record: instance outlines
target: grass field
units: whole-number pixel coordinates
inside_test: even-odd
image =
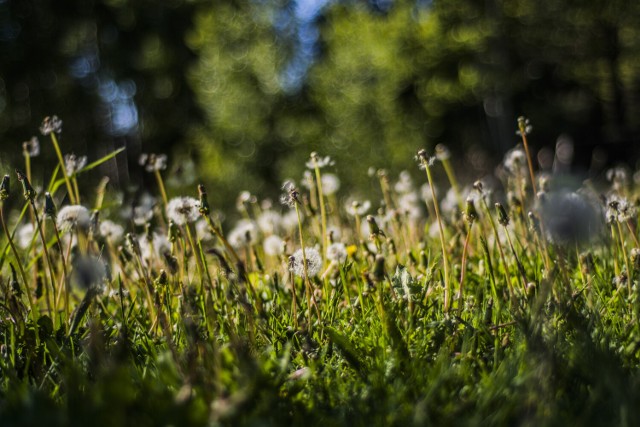
[[[253,425],[637,425],[640,421],[640,307],[637,191],[631,170],[613,168],[604,184],[586,182],[581,188],[562,188],[553,175],[538,173],[531,164],[525,119],[518,122],[522,143],[507,154],[496,178],[458,184],[446,147],[407,160],[407,169],[422,169],[420,182],[405,172],[396,177],[380,169],[371,176],[380,186],[380,200],[338,199],[339,180],[329,158],[312,153],[304,177],[283,187],[282,204],[241,193],[236,207],[211,206],[204,185],[186,194],[167,194],[163,182],[166,156],[144,155],[140,165],[157,179],[157,193],[125,205],[104,180],[98,188],[82,195],[77,182],[117,152],[88,165],[81,157],[65,158],[56,138],[62,124],[50,118],[43,124],[43,150],[52,150],[59,160],[46,189],[34,189],[29,178],[38,153],[27,143],[22,171],[6,175],[0,188],[3,233],[0,264],[0,425],[150,426]],[[220,223],[221,212],[241,217],[236,224]],[[447,182],[433,182],[433,173],[448,177]]]

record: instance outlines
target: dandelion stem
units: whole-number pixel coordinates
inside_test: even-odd
[[[4,217],[4,203],[0,203],[0,220],[2,224],[3,229],[9,245],[13,253],[25,287],[25,292],[27,296],[31,311],[31,317],[35,325],[37,321],[39,316],[37,307],[33,300],[33,298],[23,265],[16,248],[12,238],[7,229]],[[35,328],[37,334],[38,328]]]
[[[70,200],[72,205],[78,204],[77,200],[68,175],[63,157],[54,131],[50,133],[53,146],[56,153],[65,182]]]
[[[518,125],[521,137],[525,151],[527,159],[528,166],[532,187],[534,198],[537,194],[537,190],[536,186],[535,179],[531,157],[528,145],[527,136],[526,138],[527,130],[527,125],[526,120],[522,117],[518,119]]]
[[[321,240],[323,265],[326,261],[326,250],[328,245],[327,243],[328,235],[327,237],[326,213],[323,190],[322,185],[321,173],[317,161],[314,156],[313,160],[315,172],[318,191],[318,197],[320,206],[321,218],[321,229],[322,235]]]
[[[450,299],[450,293],[449,268],[448,255],[446,249],[444,229],[433,182],[428,159],[424,156],[421,156],[421,162],[425,169],[430,190],[432,195],[434,207],[438,224],[441,247],[443,259],[443,272],[445,285],[444,302],[444,310],[446,313],[449,309]]]

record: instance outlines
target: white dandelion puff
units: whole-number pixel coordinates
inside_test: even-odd
[[[290,271],[299,277],[304,277],[305,267],[304,258],[306,259],[306,270],[308,277],[314,277],[318,275],[322,266],[322,258],[317,249],[309,247],[305,247],[305,258],[303,255],[302,249],[298,249],[290,258]]]
[[[321,177],[322,182],[323,192],[326,195],[331,195],[336,194],[340,187],[340,180],[335,174],[327,173]]]
[[[80,205],[68,205],[59,210],[56,221],[57,228],[63,231],[69,231],[74,229],[78,226],[85,228],[89,226],[90,222],[90,215],[88,209]]]
[[[113,243],[118,242],[123,239],[124,233],[124,228],[120,225],[110,220],[105,220],[100,223],[100,234],[107,239]]]
[[[239,249],[253,245],[257,240],[257,228],[255,223],[249,220],[244,219],[237,222],[235,227],[230,232],[228,236],[228,241],[234,248]]]
[[[174,221],[175,224],[180,225],[184,225],[188,223],[195,222],[199,216],[199,201],[191,197],[176,197],[169,201],[166,208],[166,212],[169,219]]]
[[[284,253],[285,243],[279,236],[275,235],[270,235],[264,240],[263,245],[265,253],[269,256],[278,256]]]
[[[338,242],[332,244],[327,247],[327,259],[331,261],[335,261],[341,264],[347,259],[347,252],[345,244]]]

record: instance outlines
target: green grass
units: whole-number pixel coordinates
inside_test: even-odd
[[[428,195],[426,204],[414,196],[431,175],[415,186],[405,174],[397,186],[386,172],[377,174],[381,184],[380,211],[347,215],[333,194],[287,186],[289,208],[260,203],[255,197],[243,197],[238,208],[245,222],[225,234],[215,212],[228,210],[210,205],[203,185],[189,194],[165,194],[161,165],[148,165],[162,190],[141,223],[122,219],[105,182],[98,191],[78,192],[78,175],[90,172],[110,155],[77,171],[54,172],[48,187],[53,202],[63,206],[71,199],[90,208],[85,212],[57,209],[57,218],[42,193],[30,193],[28,176],[23,177],[23,192],[7,186],[0,192],[6,233],[1,241],[0,358],[0,419],[2,425],[173,425],[177,426],[232,425],[635,425],[640,421],[640,311],[637,238],[636,192],[621,172],[602,191],[608,202],[598,202],[593,190],[570,193],[555,189],[553,177],[539,180],[534,194],[526,159],[521,153],[505,159],[502,188],[459,188],[442,146],[436,164],[420,151],[420,162],[430,173],[443,166],[453,189],[453,207],[446,205],[447,183],[438,183],[440,198],[436,206]],[[323,174],[317,156],[312,159],[311,182],[317,182]],[[333,242],[340,258],[313,255]],[[272,234],[283,239],[275,249],[262,244]],[[368,233],[356,229],[361,222],[369,224]],[[42,233],[24,230],[40,225]],[[282,219],[290,211],[294,222]]]

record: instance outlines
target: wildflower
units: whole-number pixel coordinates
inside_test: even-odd
[[[154,172],[166,169],[167,165],[167,156],[164,154],[146,153],[142,153],[139,158],[138,161],[139,164],[144,167],[147,172]]]
[[[335,261],[339,263],[343,263],[347,257],[347,251],[346,246],[342,243],[337,242],[330,244],[327,248],[327,259],[331,261]]]
[[[285,243],[279,236],[275,235],[270,235],[264,240],[263,245],[264,250],[266,255],[272,256],[276,256],[281,255],[284,251],[285,247]]]
[[[189,197],[177,197],[170,200],[167,205],[166,210],[167,217],[178,225],[184,225],[188,223],[195,222],[199,216],[199,202],[195,198]]]
[[[315,169],[316,167],[321,168],[328,166],[333,166],[335,163],[329,156],[321,157],[315,152],[310,153],[310,160],[306,162],[306,167],[310,169]]]
[[[123,238],[124,234],[124,228],[120,225],[110,220],[105,220],[100,223],[100,234],[109,241],[114,243],[119,241]]]
[[[435,148],[435,152],[436,158],[437,160],[442,162],[447,160],[451,158],[451,153],[447,146],[443,144],[437,144]]]
[[[608,224],[616,221],[621,222],[626,222],[636,216],[636,208],[628,199],[614,195],[607,200],[607,209],[605,213],[605,217]]]
[[[40,154],[40,144],[38,138],[34,135],[30,140],[23,142],[22,147],[23,145],[23,156],[35,157]]]
[[[259,228],[263,233],[267,235],[272,234],[276,232],[281,228],[282,218],[280,214],[272,210],[265,210],[259,215],[257,219],[257,223]]]
[[[27,223],[19,228],[17,232],[17,242],[19,247],[23,249],[28,249],[33,241],[35,229],[32,223]]]
[[[152,196],[145,192],[141,197],[139,201],[138,205],[133,208],[132,219],[135,225],[139,226],[143,226],[150,222],[153,216],[153,209],[156,203],[156,199]]]
[[[257,228],[255,223],[249,220],[244,219],[237,222],[235,227],[230,232],[228,236],[228,241],[234,248],[238,249],[253,245],[257,240]]]
[[[529,135],[532,131],[533,127],[530,123],[529,119],[522,116],[521,116],[517,118],[518,124],[518,131],[516,131],[516,134],[521,136],[524,135]]]
[[[505,169],[509,172],[514,175],[522,176],[526,176],[528,169],[526,155],[525,151],[519,146],[517,146],[506,153],[503,161],[503,165]]]
[[[208,241],[213,240],[214,236],[208,223],[204,220],[200,220],[195,223],[196,235],[199,241]]]
[[[303,187],[309,190],[315,188],[315,182],[313,173],[308,170],[303,171],[303,176],[301,184]]]
[[[42,124],[41,123],[40,131],[44,136],[48,135],[52,133],[61,133],[62,125],[62,121],[55,115],[49,117],[45,117]]]
[[[309,277],[313,277],[319,274],[322,266],[322,258],[319,252],[315,248],[307,247],[305,248],[306,266],[306,272]],[[305,269],[303,258],[303,253],[302,249],[298,249],[289,259],[290,267],[290,271],[300,277],[304,277]]]
[[[398,210],[404,214],[409,218],[414,220],[422,217],[422,209],[418,196],[415,192],[410,192],[400,196],[397,203],[398,207]]]
[[[298,217],[296,211],[292,209],[282,216],[282,220],[281,223],[283,230],[289,233],[293,232],[298,226]],[[302,212],[300,212],[301,218],[302,216]]]
[[[417,153],[415,157],[415,159],[419,164],[419,168],[421,169],[425,169],[425,166],[431,166],[435,163],[436,157],[432,156],[428,156],[426,150],[424,149],[420,149]]]
[[[288,180],[283,184],[282,189],[285,193],[281,195],[280,200],[282,204],[292,208],[296,206],[296,204],[300,204],[299,193],[295,186],[294,182]]]
[[[245,205],[250,203],[252,204],[257,202],[257,198],[254,196],[248,191],[242,191],[239,195],[236,201],[236,209],[240,212],[246,212],[246,207]]]
[[[427,203],[431,203],[433,200],[433,193],[435,192],[437,198],[439,196],[439,192],[440,192],[439,188],[435,185],[434,186],[434,192],[432,192],[429,183],[424,183],[419,189],[422,200]]]
[[[556,244],[571,244],[587,242],[599,231],[601,223],[599,219],[597,208],[583,195],[575,192],[561,191],[546,194],[545,198],[540,201],[539,212],[549,239]]]
[[[136,239],[134,236],[132,240],[136,242],[138,246],[140,255],[142,260],[149,264],[153,257],[161,257],[166,253],[171,251],[171,244],[166,235],[157,232],[153,232],[149,235],[141,235]],[[138,244],[139,241],[146,242],[146,244]],[[134,246],[134,252],[136,249]]]
[[[84,206],[78,205],[67,205],[58,212],[56,223],[58,228],[62,231],[69,231],[73,230],[77,227],[88,228],[90,221],[90,215],[88,210]]]
[[[64,156],[65,168],[67,175],[71,176],[77,173],[86,165],[87,161],[87,156],[77,156],[72,153]]]
[[[333,195],[339,190],[340,186],[340,180],[335,174],[327,173],[323,174],[321,178],[323,191],[325,195]]]
[[[369,200],[366,200],[362,203],[358,201],[354,200],[346,205],[346,212],[351,216],[362,216],[366,214],[369,210],[371,208],[371,204]]]
[[[401,171],[399,175],[399,179],[396,183],[394,187],[395,191],[400,194],[405,194],[413,191],[413,184],[410,173],[406,171]]]

